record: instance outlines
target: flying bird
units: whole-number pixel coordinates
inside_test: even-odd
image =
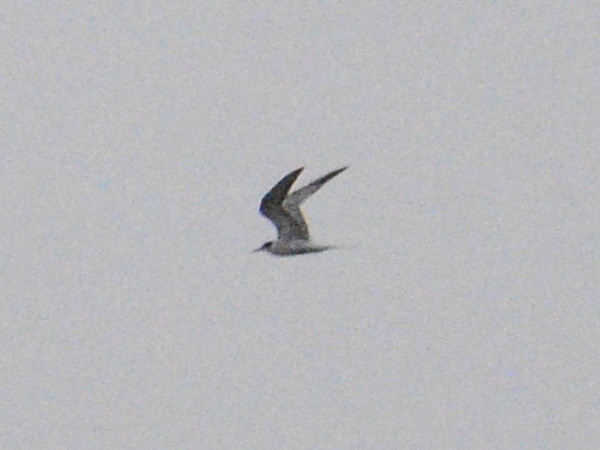
[[[259,212],[274,224],[278,233],[277,240],[267,242],[261,247],[254,252],[265,251],[278,256],[288,256],[309,253],[320,252],[335,247],[317,245],[310,241],[308,226],[300,208],[302,203],[322,187],[325,183],[346,170],[347,166],[331,172],[288,195],[289,190],[304,168],[297,169],[285,176],[264,196],[260,204]]]

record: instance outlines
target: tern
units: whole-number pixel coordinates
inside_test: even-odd
[[[333,246],[316,245],[310,240],[308,226],[300,208],[302,203],[322,187],[325,183],[346,170],[347,166],[329,173],[288,195],[292,185],[304,169],[304,167],[295,170],[284,177],[264,196],[260,204],[259,212],[274,224],[278,233],[277,240],[267,242],[261,247],[253,252],[265,251],[278,256],[287,256],[319,252],[334,248]]]

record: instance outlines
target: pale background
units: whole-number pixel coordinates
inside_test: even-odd
[[[599,7],[592,1],[338,2],[213,2],[195,1],[3,2],[0,18],[0,156],[1,224],[0,448],[8,449],[600,449],[599,135]],[[343,165],[351,166],[305,204],[316,242],[347,246],[341,250],[287,259],[249,252],[274,236],[274,228],[256,212],[261,197],[282,175],[306,165],[298,186]]]

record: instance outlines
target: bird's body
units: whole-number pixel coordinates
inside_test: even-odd
[[[289,190],[304,168],[300,168],[283,177],[262,199],[259,211],[274,224],[278,232],[277,240],[266,243],[255,251],[265,251],[278,256],[286,256],[320,252],[334,247],[317,245],[311,242],[307,224],[300,208],[301,204],[331,179],[348,168],[344,167],[328,174],[299,189],[288,195]]]
[[[300,240],[292,241],[282,241],[278,240],[271,243],[266,250],[272,254],[279,256],[285,256],[321,252],[333,248],[332,246],[325,246],[317,245],[309,241]]]

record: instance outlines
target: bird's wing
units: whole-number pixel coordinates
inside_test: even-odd
[[[308,234],[305,230],[283,206],[284,202],[291,187],[304,168],[299,168],[282,178],[262,199],[259,210],[261,214],[268,218],[275,226],[278,232],[278,239],[283,241],[304,240],[308,240]]]
[[[311,196],[322,187],[325,183],[341,173],[347,169],[347,166],[342,168],[338,169],[327,174],[312,182],[306,186],[295,191],[291,194],[287,196],[284,201],[284,206],[298,206]]]
[[[307,224],[303,216],[300,206],[303,202],[317,191],[327,182],[347,169],[347,166],[331,172],[310,183],[306,186],[299,189],[287,196],[283,203],[283,207],[286,211],[304,232],[308,238],[309,233]]]

